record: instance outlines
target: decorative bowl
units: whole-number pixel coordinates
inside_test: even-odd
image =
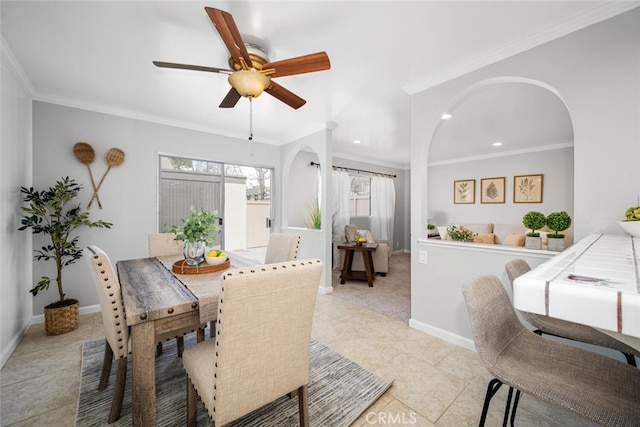
[[[634,237],[640,237],[640,221],[618,221],[618,223],[623,229]]]
[[[208,265],[219,265],[223,263],[227,260],[227,256],[220,256],[212,257],[205,254],[205,260]]]

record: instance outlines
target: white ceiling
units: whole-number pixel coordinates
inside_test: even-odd
[[[153,60],[227,68],[228,53],[203,8],[207,5],[231,12],[245,41],[261,42],[273,61],[326,50],[333,66],[329,71],[278,78],[277,82],[308,101],[300,110],[294,110],[265,93],[253,102],[254,141],[281,144],[325,127],[329,123],[334,123],[334,155],[408,169],[410,163],[409,134],[409,94],[638,6],[638,2],[540,1],[351,1],[300,1],[82,1],[1,1],[2,37],[29,80],[34,99],[165,123],[247,139],[249,132],[249,101],[243,98],[234,109],[217,108],[229,88],[225,75],[155,68]],[[451,135],[491,139],[502,135],[481,135],[488,119],[468,114],[466,130]],[[550,110],[535,105],[535,100],[548,100],[548,93],[529,93],[531,112]],[[438,153],[438,161],[456,153]],[[360,146],[351,143],[356,138],[364,141]],[[494,114],[508,114],[508,108]],[[463,152],[473,155],[473,147]],[[496,93],[492,103],[499,104]],[[507,90],[501,95],[513,97]]]

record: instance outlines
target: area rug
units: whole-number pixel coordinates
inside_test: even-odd
[[[384,380],[320,343],[312,340],[311,346],[309,400],[310,425],[317,427],[348,426],[354,421],[390,387],[393,381]],[[104,339],[84,343],[83,348],[81,385],[75,426],[106,426],[113,393],[113,384],[115,380],[115,362],[113,367],[109,386],[101,392],[97,390],[101,369],[104,347]],[[165,343],[162,356],[156,358],[156,406],[158,426],[176,426],[186,424],[186,381],[181,359],[177,358],[175,340]],[[299,422],[298,401],[286,396],[230,424],[234,427],[297,426]],[[132,417],[131,378],[130,360],[121,418],[110,426],[130,426]],[[202,404],[198,399],[198,426],[210,426],[214,425]],[[192,334],[185,339],[185,346],[194,345],[195,339]]]

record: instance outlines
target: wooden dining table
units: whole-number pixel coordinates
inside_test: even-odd
[[[544,315],[593,327],[635,348],[640,350],[640,238],[622,235],[591,234],[559,254],[516,279],[513,288],[515,309]]]
[[[218,297],[221,291],[223,274],[226,270],[203,274],[177,274],[172,271],[172,265],[181,258],[179,256],[147,258],[118,261],[116,265],[126,314],[126,322],[130,326],[132,362],[132,398],[133,426],[155,426],[156,422],[155,357],[156,336],[163,333],[191,327],[195,330],[211,321],[216,319]],[[246,267],[258,264],[254,261],[228,252],[232,268]]]

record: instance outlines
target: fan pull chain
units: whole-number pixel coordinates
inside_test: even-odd
[[[250,96],[249,98],[250,106],[250,135],[248,139],[250,141],[252,141],[253,137],[253,124],[252,101],[253,97]]]

